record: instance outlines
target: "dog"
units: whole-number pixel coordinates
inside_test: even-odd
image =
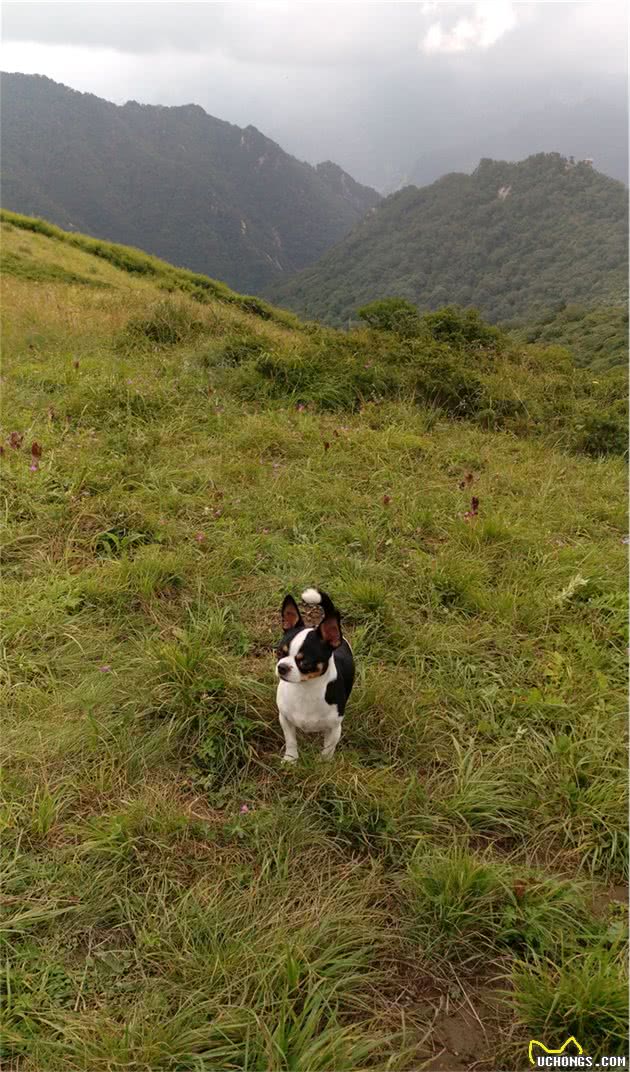
[[[355,667],[352,650],[342,634],[340,613],[327,594],[314,588],[307,588],[300,597],[307,604],[321,606],[324,615],[317,628],[307,627],[292,595],[286,595],[281,607],[281,618],[284,634],[277,651],[276,675],[279,679],[277,690],[277,702],[279,717],[285,740],[285,753],[282,762],[292,763],[298,760],[296,728],[308,733],[322,733],[324,737],[322,756],[331,760],[341,736],[344,713],[354,683]]]

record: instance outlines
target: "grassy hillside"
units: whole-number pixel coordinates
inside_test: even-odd
[[[2,201],[4,208],[47,218],[60,226],[140,247],[180,265],[217,276],[242,290],[259,290],[275,278],[309,265],[352,228],[379,199],[377,192],[361,185],[330,161],[315,168],[291,156],[254,127],[240,128],[209,115],[199,106],[161,107],[128,102],[122,107],[87,93],[79,93],[44,77],[13,73],[2,75]]]
[[[628,364],[628,309],[622,306],[591,309],[582,306],[570,305],[556,312],[550,312],[532,322],[516,327],[513,334],[523,342],[559,345],[568,348],[578,365],[596,370],[605,369]]]
[[[151,260],[151,271],[138,269],[138,256],[12,218],[2,225],[3,250],[13,268],[4,280],[2,457],[4,496],[2,697],[6,762],[2,804],[4,1067],[19,1072],[130,1070],[303,1070],[527,1068],[530,1037],[558,1046],[572,1033],[591,1054],[626,1052],[625,897],[627,862],[625,715],[625,480],[621,375],[576,371],[561,349],[517,345],[470,317],[442,313],[412,339],[366,329],[347,336],[254,309],[209,281],[204,285]],[[281,768],[282,740],[275,709],[272,649],[283,594],[317,582],[336,596],[358,660],[358,679],[335,760],[325,765],[307,740],[296,768]]]
[[[476,306],[495,323],[544,311],[563,301],[589,306],[625,304],[627,296],[627,189],[583,163],[572,167],[558,153],[539,154],[517,164],[483,159],[473,175],[451,174],[420,190],[411,186],[386,199],[312,267],[268,289],[272,299],[310,317],[341,325],[354,317],[359,306],[381,297],[400,296],[412,301],[423,311],[451,303]]]

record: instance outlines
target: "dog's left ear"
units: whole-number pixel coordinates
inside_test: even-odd
[[[340,617],[339,612],[333,614],[325,617],[320,623],[317,630],[322,640],[333,648],[339,647],[343,639],[341,630]]]
[[[284,599],[281,610],[281,614],[282,626],[285,632],[296,627],[302,627],[304,624],[298,607],[293,597],[289,593]]]

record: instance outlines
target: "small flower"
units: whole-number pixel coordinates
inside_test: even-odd
[[[195,540],[200,543],[204,541],[205,539],[205,534],[202,532],[197,532],[195,536]]]
[[[111,666],[106,664],[107,665],[100,666],[98,670],[102,673],[107,673],[111,672]]]
[[[306,409],[306,405],[303,403],[298,403],[296,408],[298,412],[302,412]]]
[[[247,804],[242,804],[240,808],[240,813],[242,814],[246,814],[249,812],[249,808]]]
[[[477,496],[472,496],[470,510],[464,514],[464,520],[468,521],[472,520],[476,520],[478,516],[479,504],[479,500]]]
[[[35,472],[38,471],[39,465],[35,462],[31,464],[29,468],[31,472]]]

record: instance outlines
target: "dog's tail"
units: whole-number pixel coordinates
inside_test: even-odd
[[[329,595],[315,588],[311,587],[303,591],[301,597],[304,602],[310,605],[321,605],[323,611],[324,617],[330,617],[336,615],[338,612],[332,600]]]

